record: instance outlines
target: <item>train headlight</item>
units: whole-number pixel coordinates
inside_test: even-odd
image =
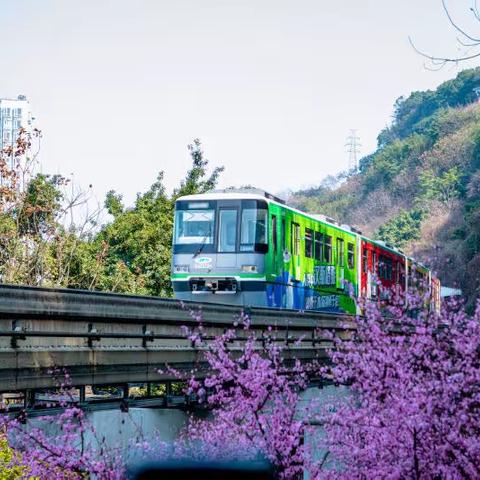
[[[257,266],[255,265],[242,265],[242,271],[246,273],[256,273],[257,271]]]
[[[188,273],[189,271],[189,266],[187,265],[174,265],[174,273]]]

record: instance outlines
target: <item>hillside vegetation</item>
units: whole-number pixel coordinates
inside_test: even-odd
[[[437,271],[442,282],[448,286],[457,285],[464,290],[471,304],[480,294],[480,108],[474,88],[480,86],[480,68],[463,71],[455,78],[440,85],[435,91],[415,92],[406,98],[400,97],[395,104],[392,124],[379,133],[377,151],[361,160],[359,172],[354,174],[344,174],[335,179],[330,178],[318,187],[296,192],[290,199],[290,203],[301,209],[328,214],[341,222],[358,226],[366,235],[391,242]]]

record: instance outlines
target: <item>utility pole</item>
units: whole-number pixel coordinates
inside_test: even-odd
[[[354,173],[358,172],[358,159],[360,154],[360,150],[361,144],[359,141],[360,139],[356,132],[356,129],[350,129],[350,135],[347,137],[345,147],[347,148],[348,158],[348,171]]]

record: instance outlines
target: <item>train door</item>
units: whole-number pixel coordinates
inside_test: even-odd
[[[397,296],[402,295],[405,289],[405,257],[401,255],[395,264],[396,265],[395,272],[395,289]]]
[[[340,238],[336,238],[336,252],[337,256],[336,261],[336,270],[337,268],[336,277],[336,287],[339,291],[344,289],[345,275],[345,244],[344,239]]]
[[[299,257],[300,255],[300,225],[295,222],[291,222],[291,249],[293,260],[294,274],[295,279],[297,271],[300,261]]]
[[[362,296],[367,299],[376,299],[378,295],[377,276],[378,254],[373,245],[363,240],[361,249],[362,253],[361,272],[361,288]]]
[[[287,308],[289,304],[289,294],[290,288],[288,288],[289,280],[289,263],[291,260],[291,255],[288,248],[287,239],[287,234],[285,213],[282,210],[281,219],[281,261],[281,281],[282,287],[281,292],[281,304],[282,308]]]
[[[373,250],[372,245],[367,242],[362,241],[362,267],[361,280],[362,295],[367,299],[371,299],[376,297],[376,287],[374,279],[374,267],[376,259],[376,254]]]
[[[371,267],[369,270],[370,275],[371,293],[371,298],[375,300],[378,296],[378,252],[372,248],[371,257]]]
[[[371,294],[370,289],[370,285],[368,273],[369,271],[369,253],[366,242],[362,241],[361,244],[361,270],[360,279],[361,277],[360,286],[361,296],[365,298],[370,298]]]
[[[279,251],[278,244],[278,234],[277,215],[272,214],[271,219],[271,233],[272,255],[272,264],[273,270],[277,276],[278,273],[278,249]]]

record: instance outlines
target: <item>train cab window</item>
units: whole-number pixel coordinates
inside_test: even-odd
[[[355,244],[349,243],[347,245],[347,265],[349,269],[354,269],[355,262],[354,245]]]
[[[291,228],[292,236],[292,254],[295,255],[299,255],[300,247],[300,228],[299,224],[292,222],[292,230]]]
[[[324,262],[327,263],[332,263],[332,237],[328,235],[324,235],[324,246],[323,250],[324,256]]]
[[[366,274],[368,270],[368,251],[365,247],[363,250],[362,257],[362,272]]]
[[[337,238],[337,263],[340,267],[344,267],[345,261],[344,263],[345,258],[344,245],[344,240],[340,238]]]
[[[277,237],[277,219],[276,215],[272,215],[272,237],[273,249],[274,253],[276,253],[278,248],[277,243],[278,238]]]
[[[213,244],[214,240],[214,232],[215,210],[211,209],[191,209],[189,210],[177,210],[175,218],[175,244]]]
[[[314,258],[319,261],[322,261],[323,253],[323,234],[319,232],[315,232],[314,237]]]
[[[256,250],[256,246],[260,244],[265,246],[267,245],[266,238],[266,231],[267,211],[266,209],[244,208],[242,211],[241,222],[240,245],[240,251],[245,252],[252,252]]]
[[[219,212],[218,243],[218,252],[236,252],[237,213],[237,209],[221,209]]]
[[[314,257],[313,256],[313,231],[310,229],[305,228],[305,257],[310,258]]]

